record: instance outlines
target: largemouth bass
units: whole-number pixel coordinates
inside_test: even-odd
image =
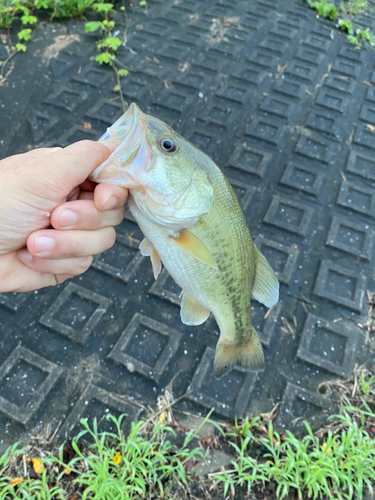
[[[254,245],[242,210],[236,195],[223,173],[210,158],[160,120],[143,113],[136,104],[131,104],[126,113],[108,129],[100,141],[115,143],[118,147],[105,162],[94,171],[90,178],[96,182],[107,182],[129,188],[129,207],[145,237],[140,246],[141,255],[150,256],[156,280],[163,264],[182,290],[181,319],[185,325],[199,325],[206,321],[211,311],[220,329],[220,337],[216,347],[214,363],[214,375],[219,378],[236,365],[246,370],[256,371],[264,368],[265,361],[262,346],[251,322],[250,295],[270,308],[278,301],[279,283],[270,265]]]

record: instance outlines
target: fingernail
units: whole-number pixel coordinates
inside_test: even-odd
[[[117,203],[117,199],[112,195],[111,195],[104,204],[103,208],[105,209],[103,210],[109,210],[113,208],[114,208]]]
[[[27,250],[24,249],[18,252],[18,259],[22,262],[26,263],[30,263],[33,257]]]
[[[41,255],[47,254],[53,248],[55,243],[54,240],[48,237],[42,236],[40,236],[35,239],[36,254]]]
[[[61,213],[59,219],[59,223],[61,228],[68,228],[72,226],[76,223],[77,219],[77,214],[72,211],[68,209],[66,209]]]

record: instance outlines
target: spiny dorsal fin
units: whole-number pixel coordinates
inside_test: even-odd
[[[196,326],[201,324],[205,322],[208,318],[210,311],[202,306],[188,295],[186,292],[182,292],[181,311],[180,309],[181,321],[185,324],[191,326]]]
[[[204,263],[213,268],[218,269],[216,264],[210,252],[203,242],[196,237],[196,236],[186,229],[181,229],[178,237],[172,237],[175,242],[181,246],[181,248],[198,260]]]
[[[252,289],[252,296],[267,307],[271,307],[277,303],[279,299],[279,282],[271,267],[265,258],[257,248],[256,251],[255,277]]]
[[[139,247],[140,251],[143,256],[149,256],[151,260],[153,272],[155,280],[157,279],[160,273],[162,268],[162,264],[159,256],[157,252],[151,243],[145,238],[144,238],[141,243]]]

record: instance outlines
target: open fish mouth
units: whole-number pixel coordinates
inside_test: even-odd
[[[105,181],[114,184],[122,185],[125,187],[131,187],[140,171],[145,168],[146,163],[150,158],[148,147],[144,140],[147,127],[147,117],[136,104],[132,103],[126,113],[113,124],[99,140],[99,142],[106,142],[114,144],[118,146],[105,162],[98,167],[90,176],[90,179],[96,182],[101,182]]]
[[[99,140],[99,142],[110,142],[119,145],[130,136],[133,134],[138,124],[141,114],[143,114],[139,107],[134,103],[132,103],[127,110],[106,132]]]

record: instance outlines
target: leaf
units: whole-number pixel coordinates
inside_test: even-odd
[[[99,29],[104,29],[103,27],[103,23],[99,21],[95,22],[87,22],[85,25],[85,32],[93,32]]]
[[[199,465],[199,461],[192,458],[191,458],[183,463],[183,467],[186,469],[191,469],[197,465],[198,463]]]
[[[337,26],[348,33],[349,35],[353,35],[353,29],[352,22],[348,19],[339,19]]]
[[[16,47],[17,51],[21,52],[25,52],[27,49],[26,45],[18,43],[17,42]]]
[[[205,437],[200,440],[201,445],[206,448],[213,448],[213,438],[211,437]]]
[[[63,465],[64,471],[66,475],[70,475],[72,471],[70,468],[65,465]]]
[[[125,77],[126,76],[129,74],[129,71],[125,69],[119,69],[121,70],[117,70],[119,71],[117,72],[120,77],[123,76]]]
[[[113,4],[109,3],[94,3],[92,6],[92,8],[96,11],[100,13],[104,13],[112,11],[114,12],[113,8]]]
[[[117,37],[109,37],[104,40],[104,44],[105,42],[111,49],[115,51],[122,45],[122,41]]]
[[[118,85],[116,85],[113,87],[113,91],[118,92],[116,91],[120,91],[120,86]]]
[[[30,40],[30,35],[32,31],[31,29],[27,28],[28,29],[24,29],[19,32],[18,35],[17,34],[19,40],[23,40],[28,41]]]
[[[15,478],[10,481],[9,482],[10,485],[15,486],[19,484],[24,481],[24,479],[20,477],[17,477]]]
[[[87,122],[83,122],[84,128],[87,129],[91,129],[92,127],[91,123]]]
[[[37,22],[37,18],[35,16],[29,15],[25,15],[21,17],[22,24],[35,24]]]
[[[32,462],[34,470],[37,474],[40,474],[44,472],[45,471],[45,467],[41,462],[40,460],[36,459],[32,459]]]
[[[372,132],[373,130],[374,132],[375,128],[373,125],[368,124],[366,125]]]
[[[159,419],[159,420],[162,424],[163,423],[166,417],[166,411],[164,411],[160,414]]]
[[[112,461],[117,465],[120,464],[121,460],[122,460],[122,456],[121,452],[119,452],[113,457]]]
[[[104,20],[103,19],[102,24],[107,28],[113,28],[115,26],[115,22],[114,21]]]
[[[113,60],[115,57],[111,54],[107,52],[106,52],[96,56],[95,60],[101,64],[106,63],[104,64],[109,64],[111,60]]]

